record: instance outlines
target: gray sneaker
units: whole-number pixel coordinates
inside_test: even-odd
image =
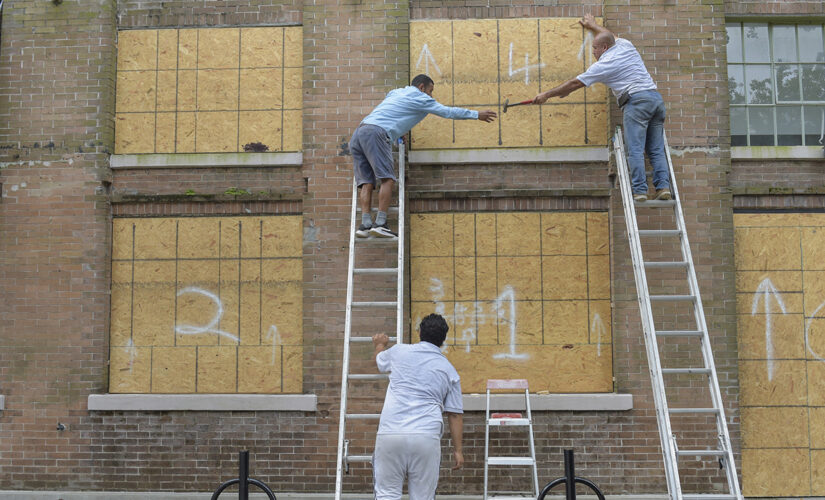
[[[362,238],[366,238],[370,236],[370,231],[373,227],[374,226],[370,225],[361,224],[355,233],[357,237]]]
[[[377,237],[386,238],[392,238],[397,237],[397,234],[391,231],[386,223],[380,226],[374,224],[370,230],[370,234]]]

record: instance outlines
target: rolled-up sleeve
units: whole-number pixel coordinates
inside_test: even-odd
[[[455,377],[451,377],[449,383],[449,388],[444,401],[444,411],[452,413],[463,413],[463,401],[460,381],[460,377],[456,375]]]
[[[395,346],[391,347],[391,348],[381,352],[376,356],[376,362],[378,369],[381,373],[387,373],[391,371],[392,352]]]

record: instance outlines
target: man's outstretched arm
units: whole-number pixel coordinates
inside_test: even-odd
[[[611,31],[603,26],[597,24],[593,15],[588,13],[582,18],[579,22],[583,27],[591,31],[596,35],[604,33],[608,33],[612,35]]]
[[[537,95],[533,100],[534,104],[542,104],[552,97],[565,97],[572,92],[585,86],[582,82],[574,78],[552,89]]]

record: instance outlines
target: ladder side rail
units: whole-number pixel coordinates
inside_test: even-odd
[[[398,186],[398,237],[397,260],[397,295],[396,344],[404,344],[404,324],[403,320],[404,310],[404,270],[405,248],[405,148],[403,140],[399,139],[398,147],[399,163]]]
[[[348,378],[349,370],[351,325],[355,244],[355,231],[356,211],[358,200],[358,189],[354,177],[353,183],[348,267],[344,335],[340,408],[336,471],[336,479],[335,500],[341,500],[343,475],[344,447],[347,404]]]
[[[681,201],[676,184],[674,169],[666,134],[663,130],[664,144],[671,182],[671,188],[675,202],[676,220],[677,228],[681,233],[680,244],[683,261],[688,263],[687,271],[690,294],[695,296],[694,313],[697,329],[702,332],[701,339],[701,347],[705,367],[709,370],[708,384],[714,408],[718,411],[716,421],[718,435],[724,440],[723,447],[726,454],[726,474],[728,478],[729,493],[739,498],[743,498],[739,487],[731,441],[729,433],[716,369],[702,302],[687,232]]]
[[[669,418],[657,342],[655,336],[654,324],[643,260],[641,244],[639,240],[635,209],[621,128],[617,126],[614,138],[614,151],[618,170],[629,245],[631,254],[644,335],[657,419],[670,499],[678,500],[682,498],[674,440]]]
[[[529,446],[530,454],[533,461],[532,466],[532,472],[534,492],[534,497],[538,498],[539,492],[537,465],[536,455],[534,441],[533,424],[530,401],[529,389],[525,389],[525,398],[526,412],[528,420]]]
[[[490,389],[488,386],[486,392],[485,417],[485,431],[484,470],[483,493],[482,500],[487,500],[488,494],[488,470],[489,448],[489,432],[490,424],[489,426],[490,414]]]

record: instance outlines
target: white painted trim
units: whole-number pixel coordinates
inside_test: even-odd
[[[316,411],[317,405],[317,397],[313,394],[286,394],[282,395],[246,394],[93,394],[88,396],[88,410],[93,411],[179,411],[183,410],[202,411]]]
[[[301,152],[294,152],[290,153],[195,153],[173,154],[142,154],[110,155],[110,165],[112,169],[174,168],[244,167],[275,166],[301,166],[303,162],[303,156]]]
[[[531,411],[620,411],[631,410],[633,406],[632,394],[600,393],[589,393],[585,394],[530,394]],[[497,394],[491,396],[491,410],[525,410],[523,394]],[[486,394],[468,394],[463,396],[464,411],[484,411],[486,403]]]
[[[606,162],[609,158],[609,152],[607,147],[567,147],[563,148],[534,148],[512,149],[507,148],[493,149],[409,151],[409,164],[473,164],[504,163],[540,163],[563,162]]]
[[[814,159],[825,160],[825,154],[822,147],[818,146],[777,146],[773,147],[765,146],[755,147],[739,147],[731,147],[731,158],[734,160],[758,160],[781,159],[795,160],[804,159]]]
[[[4,400],[4,395],[0,395],[0,411],[5,409],[4,405],[5,399]]]

